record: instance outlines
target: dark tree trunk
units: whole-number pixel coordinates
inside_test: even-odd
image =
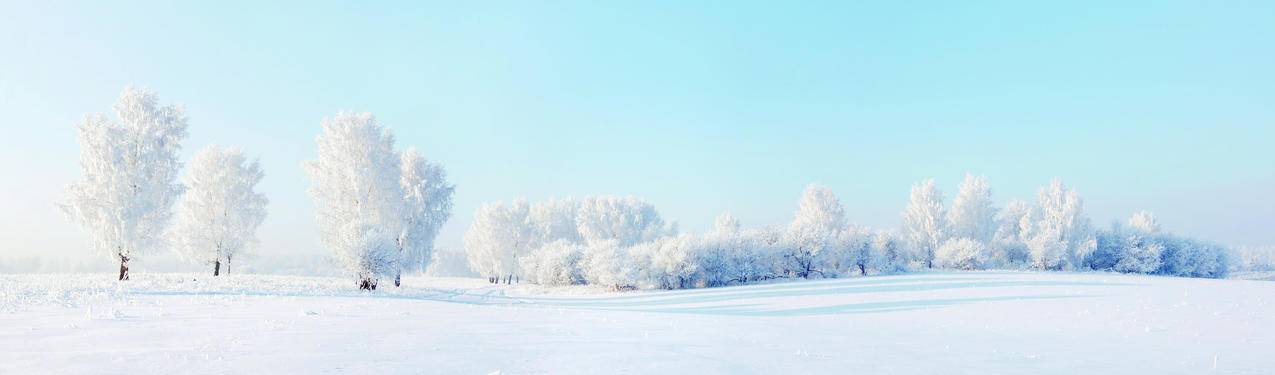
[[[400,287],[401,283],[401,271],[399,271],[396,275],[394,279],[394,286],[396,287]]]
[[[359,288],[362,290],[376,290],[376,281],[370,278],[363,278],[359,283]]]
[[[214,262],[214,272],[213,276],[219,276],[220,274],[221,262],[218,260]]]
[[[129,269],[127,263],[129,258],[121,256],[121,261],[120,265],[119,278],[120,281],[127,280],[129,279],[129,272],[128,274]]]
[[[861,272],[862,277],[863,276],[866,276],[866,269],[864,265],[863,264],[859,264],[858,266]]]

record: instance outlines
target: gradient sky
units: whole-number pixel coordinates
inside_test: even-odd
[[[733,211],[748,227],[789,221],[802,188],[811,181],[828,185],[841,197],[851,221],[879,227],[897,226],[911,183],[933,176],[950,198],[965,171],[988,176],[1000,205],[1010,198],[1034,199],[1036,189],[1055,175],[1079,190],[1095,223],[1101,226],[1141,209],[1153,210],[1167,229],[1231,244],[1275,244],[1275,1],[922,2],[556,1],[402,3],[386,2],[86,2],[20,1],[0,3],[0,127],[0,256],[81,256],[87,254],[84,232],[61,216],[53,204],[79,174],[74,126],[85,113],[106,112],[129,83],[157,90],[162,102],[184,104],[191,119],[185,157],[208,144],[237,144],[260,158],[267,175],[259,188],[271,199],[270,216],[261,229],[261,253],[322,253],[301,162],[315,157],[314,141],[321,119],[340,110],[370,111],[397,135],[400,147],[417,146],[428,158],[444,163],[457,187],[455,213],[438,244],[456,249],[478,203],[493,200],[610,194],[643,196],[688,232],[707,229],[718,212]]]

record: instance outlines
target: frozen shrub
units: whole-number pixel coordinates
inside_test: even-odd
[[[969,238],[957,238],[946,241],[938,250],[935,255],[936,262],[939,267],[966,270],[973,270],[982,269],[988,260],[988,253],[985,245],[979,242]]]

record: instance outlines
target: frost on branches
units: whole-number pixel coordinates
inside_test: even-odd
[[[497,282],[503,279],[506,283],[510,283],[519,270],[519,257],[528,251],[533,234],[528,222],[529,207],[525,200],[519,199],[508,205],[498,202],[484,203],[475,213],[473,223],[464,235],[464,247],[472,270],[487,277],[490,282]]]
[[[113,120],[101,115],[88,115],[79,126],[78,138],[82,149],[80,159],[82,179],[69,186],[65,201],[58,205],[65,214],[88,231],[91,249],[120,261],[119,280],[129,279],[129,261],[143,254],[154,251],[162,246],[162,236],[172,214],[172,206],[184,188],[175,181],[182,163],[178,159],[181,141],[186,137],[187,119],[182,108],[174,106],[159,106],[157,95],[149,90],[125,88],[114,108],[117,117]]]
[[[933,268],[934,253],[946,238],[948,226],[943,209],[942,194],[936,187],[932,178],[912,186],[909,202],[903,213],[903,228],[909,244],[917,253],[923,263],[929,268]]]
[[[402,213],[403,226],[399,241],[401,249],[401,269],[423,272],[430,263],[434,242],[440,228],[451,216],[454,187],[446,179],[446,171],[441,165],[426,160],[412,147],[401,155],[401,173],[400,182],[405,194]],[[396,274],[396,286],[399,281]]]
[[[814,273],[824,274],[825,270],[816,262],[827,252],[832,251],[833,241],[845,227],[845,212],[840,202],[828,187],[812,184],[807,187],[803,194],[788,233],[791,246],[787,259],[793,263],[791,268],[797,277],[808,278]]]
[[[914,185],[901,233],[893,229],[878,230],[847,223],[846,212],[837,197],[826,187],[811,184],[803,193],[792,221],[784,226],[742,228],[737,218],[725,212],[715,219],[711,229],[702,234],[680,234],[664,223],[653,206],[636,198],[599,197],[553,200],[532,204],[516,199],[512,204],[488,203],[479,209],[465,237],[469,265],[493,282],[510,282],[520,277],[544,285],[592,284],[615,290],[705,288],[780,278],[848,277],[906,272],[931,267],[965,270],[1032,268],[1047,270],[1094,270],[1221,278],[1229,268],[1226,248],[1206,242],[1164,234],[1151,213],[1142,212],[1129,219],[1128,229],[1117,224],[1111,231],[1091,231],[1078,194],[1056,180],[1041,190],[1036,204],[1013,200],[998,212],[991,199],[990,187],[985,178],[966,176],[949,213],[943,210],[942,196],[931,179]],[[1255,251],[1246,251],[1246,268],[1272,263]]]
[[[265,176],[257,160],[249,162],[238,147],[226,148],[208,146],[194,157],[184,181],[187,188],[178,205],[178,218],[173,231],[177,251],[190,261],[213,265],[213,276],[219,276],[223,262],[228,273],[233,259],[256,244],[256,229],[265,220],[267,200],[263,194],[254,191],[255,186]]]

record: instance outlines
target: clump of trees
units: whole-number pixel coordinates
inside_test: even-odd
[[[159,106],[158,94],[148,90],[126,87],[114,107],[115,119],[100,115],[87,115],[78,127],[82,179],[69,186],[65,200],[57,204],[71,220],[80,224],[89,233],[91,249],[119,261],[119,280],[129,280],[130,262],[143,255],[171,247],[193,262],[212,264],[218,276],[222,261],[228,262],[255,244],[255,231],[265,217],[266,198],[253,190],[264,175],[256,161],[249,163],[238,148],[208,147],[196,156],[183,184],[176,179],[183,164],[177,156],[187,135],[188,119],[182,106]],[[180,201],[178,221],[172,224],[173,205]]]
[[[845,207],[829,188],[812,184],[801,194],[792,222],[785,225],[744,229],[733,215],[725,212],[716,219],[712,230],[702,234],[679,234],[675,225],[666,224],[652,205],[635,198],[600,197],[554,200],[531,204],[523,200],[489,203],[480,208],[464,238],[470,266],[493,282],[512,282],[520,278],[544,285],[592,284],[617,289],[673,289],[721,286],[781,278],[825,278],[897,273],[936,268],[968,270],[993,269],[1092,270],[1198,277],[1223,277],[1227,272],[1228,248],[1203,241],[1162,233],[1151,213],[1135,213],[1127,225],[1115,225],[1109,230],[1093,230],[1078,193],[1057,179],[1038,191],[1036,202],[1010,201],[1003,209],[995,206],[990,185],[984,177],[966,175],[950,207],[945,206],[942,193],[930,179],[914,185],[903,215],[903,226],[897,230],[875,230],[847,222]]]
[[[340,112],[336,116],[322,120],[322,133],[317,138],[318,158],[303,165],[312,180],[310,192],[317,206],[322,243],[331,251],[332,259],[354,278],[359,288],[373,291],[383,278],[392,278],[395,286],[399,286],[403,269],[421,270],[427,265],[438,229],[451,215],[453,186],[446,181],[443,168],[420,157],[413,148],[402,154],[395,150],[395,138],[390,130],[379,125],[371,113]]]

